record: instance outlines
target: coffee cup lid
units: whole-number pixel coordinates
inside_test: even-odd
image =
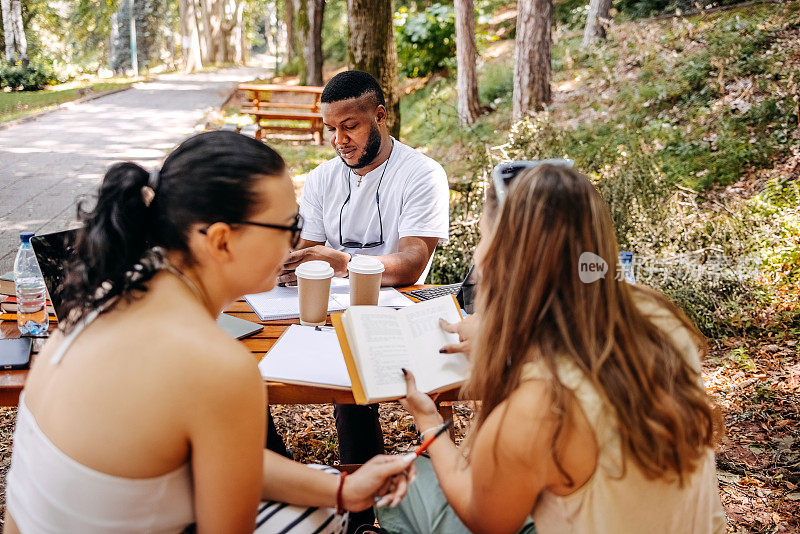
[[[328,262],[320,260],[313,260],[302,263],[295,270],[297,277],[308,279],[322,279],[331,278],[334,274],[334,270]]]
[[[364,255],[354,255],[348,265],[348,269],[351,273],[362,274],[377,274],[382,273],[385,269],[385,267],[381,261],[375,257]]]

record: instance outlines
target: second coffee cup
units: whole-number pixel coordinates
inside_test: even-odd
[[[313,260],[301,264],[294,270],[297,277],[299,290],[300,324],[310,326],[326,325],[331,279],[334,274],[334,270],[329,263],[319,260]]]
[[[350,284],[350,305],[377,305],[380,291],[382,277],[382,273],[385,269],[383,263],[375,257],[363,255],[354,255],[348,265]]]

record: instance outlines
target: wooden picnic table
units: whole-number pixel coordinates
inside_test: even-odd
[[[335,403],[356,403],[351,391],[311,386],[278,383],[265,381],[269,404],[314,404]],[[260,361],[286,329],[292,324],[299,324],[299,319],[289,320],[279,320],[263,322],[244,300],[239,300],[226,308],[225,313],[264,325],[264,329],[260,332],[242,340],[245,345],[252,353],[256,361]],[[8,370],[0,372],[0,406],[16,406],[27,376],[28,370]],[[458,399],[459,389],[456,389],[441,393],[436,400],[444,417],[452,417],[452,408],[449,403]],[[16,321],[1,321],[0,326],[0,338],[16,338],[20,335]],[[410,286],[398,289],[402,291],[428,286]]]
[[[257,126],[256,139],[262,139],[265,133],[286,131],[311,133],[317,145],[323,143],[323,127],[322,116],[319,109],[323,87],[313,86],[302,86],[243,83],[237,87],[245,99],[239,112],[253,117]],[[307,122],[309,126],[293,126],[277,124],[267,121],[296,121]],[[274,95],[283,95],[282,99],[274,99]]]

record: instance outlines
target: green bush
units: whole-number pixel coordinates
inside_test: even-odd
[[[399,71],[407,77],[424,77],[436,70],[453,64],[456,50],[454,8],[450,5],[436,3],[421,12],[415,12],[403,7],[396,12],[394,22],[397,47]]]
[[[12,64],[0,63],[0,88],[9,88],[12,90],[34,91],[43,89],[46,85],[56,82],[55,77],[50,69],[46,65],[39,63],[32,62],[26,65],[21,63]]]
[[[685,13],[697,10],[702,7],[711,7],[733,5],[741,2],[743,0],[717,0],[713,2],[705,2],[699,3],[695,0],[619,0],[613,4],[620,12],[634,18],[649,17],[664,14],[669,14],[678,12]]]
[[[503,63],[491,63],[485,65],[481,70],[479,74],[479,97],[481,102],[495,106],[504,101],[510,101],[513,93],[513,66]]]

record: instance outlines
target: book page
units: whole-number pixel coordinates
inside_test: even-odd
[[[388,308],[366,307],[352,307],[344,314],[343,319],[353,344],[354,356],[365,394],[369,399],[380,399],[405,395],[405,383],[401,368],[411,368],[412,362],[409,354],[404,332],[395,310]]]
[[[403,320],[403,328],[406,332],[410,352],[413,359],[413,369],[418,387],[422,391],[429,392],[461,382],[469,375],[469,363],[463,354],[442,354],[438,352],[444,345],[459,343],[458,335],[444,332],[439,325],[439,319],[443,318],[452,323],[460,321],[461,316],[452,296],[445,296],[422,302],[398,312]]]

